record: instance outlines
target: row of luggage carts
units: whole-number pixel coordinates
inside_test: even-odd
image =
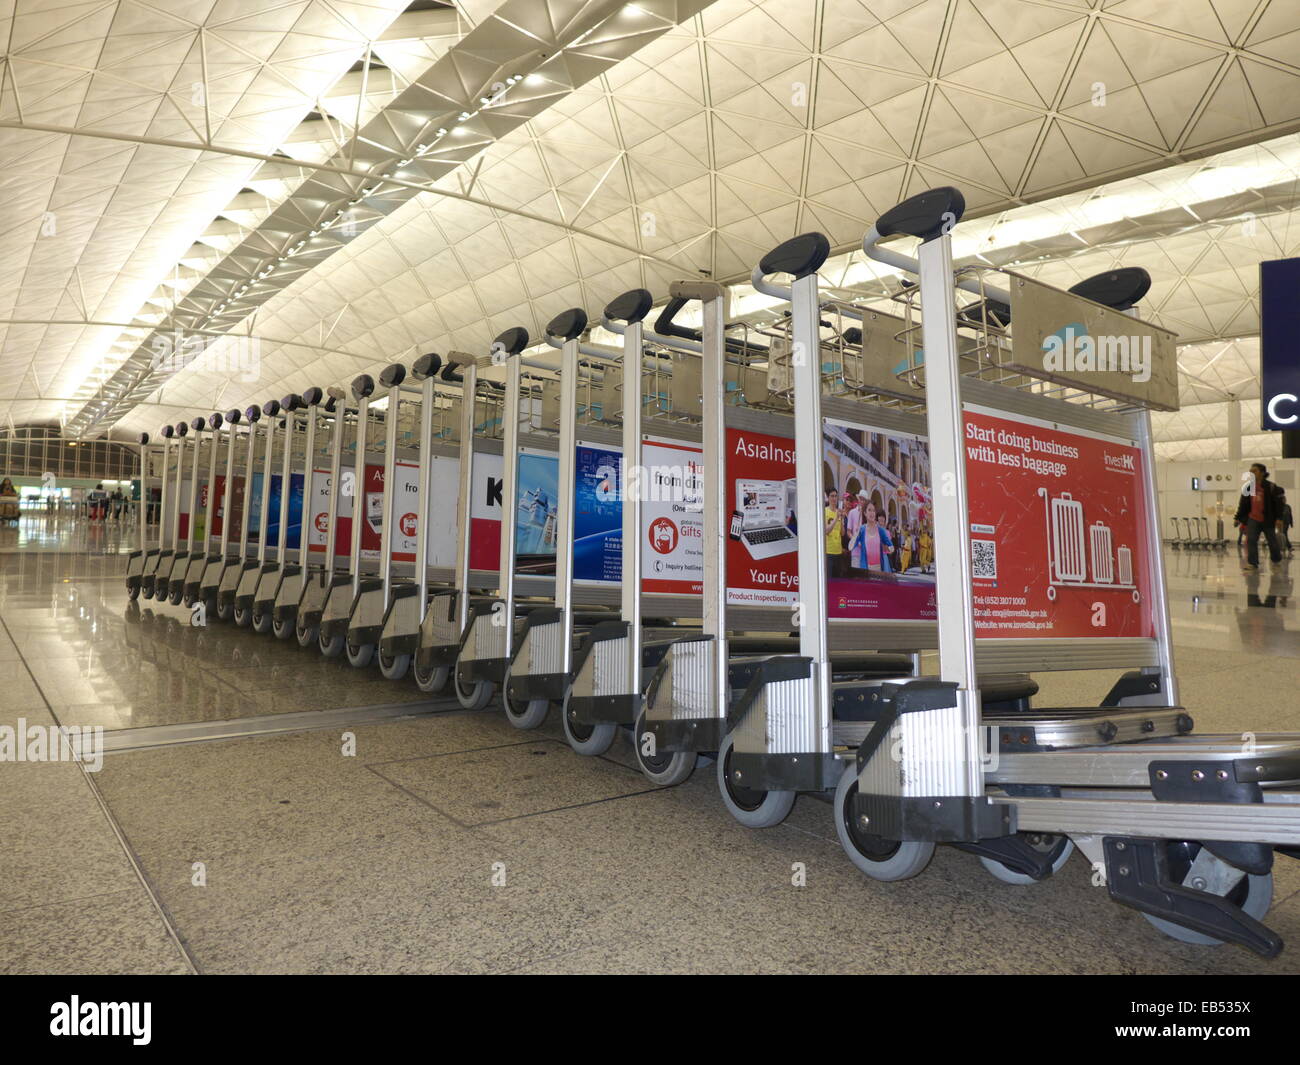
[[[1226,549],[1228,542],[1224,535],[1224,523],[1222,518],[1217,518],[1213,536],[1209,517],[1171,517],[1170,521],[1173,527],[1173,536],[1165,541],[1176,550],[1209,550],[1222,551]]]

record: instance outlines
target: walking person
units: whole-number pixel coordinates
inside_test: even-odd
[[[1248,571],[1259,570],[1258,541],[1261,532],[1265,537],[1273,564],[1280,562],[1282,557],[1279,539],[1283,531],[1282,507],[1286,502],[1283,490],[1269,480],[1266,466],[1262,463],[1254,463],[1250,468],[1252,479],[1244,485],[1234,520],[1240,529],[1244,529],[1248,556],[1243,568]]]
[[[87,499],[90,521],[93,523],[105,521],[109,496],[104,490],[102,484],[97,484],[94,490],[89,493]]]

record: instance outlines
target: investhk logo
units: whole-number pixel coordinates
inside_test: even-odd
[[[1128,373],[1135,383],[1150,381],[1152,356],[1150,336],[1104,335],[1094,338],[1082,323],[1071,323],[1043,339],[1043,369],[1053,373],[1114,372]]]

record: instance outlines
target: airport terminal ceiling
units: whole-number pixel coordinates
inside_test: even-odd
[[[958,184],[971,206],[954,250],[1062,283],[1116,264],[1146,266],[1155,281],[1144,312],[1181,335],[1182,411],[1155,419],[1164,458],[1224,458],[1227,402],[1257,399],[1257,262],[1300,253],[1296,213],[1300,189],[1300,6],[1278,0],[1077,0],[649,0],[636,4],[581,0],[295,2],[269,7],[246,0],[36,4],[0,1],[0,156],[5,160],[0,225],[0,421],[61,423],[69,437],[151,430],[196,408],[228,407],[342,379],[425,351],[480,350],[510,325],[532,331],[569,305],[596,309],[617,292],[644,284],[660,299],[680,276],[742,281],[759,255],[794,233],[821,229],[841,253],[822,271],[826,284],[871,293],[889,280],[850,251],[879,212],[927,186]],[[151,357],[178,330],[221,340],[183,369]],[[1246,454],[1276,454],[1275,438],[1246,436]]]

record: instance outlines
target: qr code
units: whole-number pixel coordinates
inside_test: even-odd
[[[996,541],[988,540],[971,540],[972,574],[974,578],[991,579],[997,579]]]

